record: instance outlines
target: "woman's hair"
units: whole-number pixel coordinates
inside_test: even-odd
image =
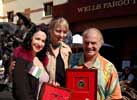
[[[47,49],[48,51],[49,43],[49,38],[50,40],[49,36],[50,37],[47,31],[47,26],[43,23],[38,25],[33,25],[29,31],[28,32],[24,40],[23,39],[22,47],[27,50],[32,50],[32,48],[31,44],[33,35],[37,32],[40,31],[44,32],[46,35],[46,39],[44,48],[39,52],[37,53],[37,57],[41,60],[43,60],[46,55]]]
[[[68,21],[64,18],[63,17],[59,17],[59,18],[52,19],[50,23],[49,24],[49,28],[48,26],[49,33],[52,33],[56,27],[58,27],[60,25],[64,25],[66,28],[68,32],[69,30],[69,25]]]

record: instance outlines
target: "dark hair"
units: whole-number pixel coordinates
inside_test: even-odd
[[[47,31],[47,25],[46,25],[44,23],[37,25],[33,25],[29,31],[28,32],[24,40],[23,39],[22,47],[27,50],[32,50],[31,41],[32,43],[32,38],[35,33],[39,31],[43,31],[46,35],[47,38],[46,39],[44,48],[39,52],[38,51],[37,56],[41,61],[44,60],[44,59],[46,55],[47,49],[48,51],[50,36],[49,38],[49,33]]]

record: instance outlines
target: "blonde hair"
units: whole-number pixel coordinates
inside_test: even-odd
[[[68,32],[69,30],[69,24],[67,20],[65,18],[61,17],[56,19],[51,20],[51,22],[49,24],[49,33],[52,33],[54,29],[60,25],[64,25],[66,28]]]
[[[86,29],[83,33],[82,36],[83,34],[83,38],[86,34],[91,33],[89,34],[94,34],[94,32],[96,32],[100,38],[101,45],[105,44],[104,43],[104,40],[102,34],[100,30],[96,28],[88,28],[90,29]]]

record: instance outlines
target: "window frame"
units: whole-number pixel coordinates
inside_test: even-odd
[[[8,10],[7,15],[8,22],[13,22],[14,20],[14,11],[9,11]]]
[[[53,11],[53,2],[48,2],[43,4],[44,8],[44,14],[42,15],[47,16],[51,16]]]

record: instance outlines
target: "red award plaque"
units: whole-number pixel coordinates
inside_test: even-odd
[[[71,100],[71,91],[68,89],[60,87],[54,87],[53,85],[45,84],[47,83],[43,84],[42,88],[40,92],[40,96],[39,100]]]
[[[95,69],[67,69],[66,75],[67,79],[67,88],[71,89],[72,93],[72,100],[97,100],[97,70]]]

